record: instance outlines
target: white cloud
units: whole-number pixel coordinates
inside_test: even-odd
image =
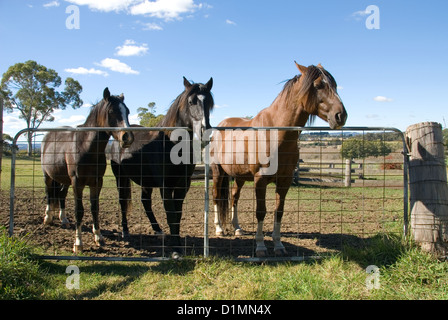
[[[60,5],[61,4],[57,1],[51,1],[53,2],[46,3],[42,6],[46,8],[53,7],[59,7]]]
[[[99,64],[95,63],[99,66],[109,69],[109,70],[121,73],[128,74],[134,74],[138,76],[139,72],[132,69],[131,67],[124,63],[118,60],[118,59],[107,58],[102,60]]]
[[[147,44],[142,44],[141,46],[137,45],[135,41],[131,40],[126,40],[122,46],[119,46],[115,49],[117,49],[116,55],[121,56],[138,56],[146,54],[148,50],[148,48]]]
[[[143,26],[143,30],[150,30],[157,31],[161,31],[164,29],[161,26],[155,23],[139,23]]]
[[[57,122],[62,124],[77,125],[82,124],[85,122],[86,118],[84,115],[73,115],[68,118],[62,118],[57,120]]]
[[[107,75],[108,77],[108,73],[104,71],[92,68],[88,69],[83,67],[79,67],[77,68],[68,68],[63,70],[66,71],[66,72],[74,74],[84,74],[82,75],[88,74],[101,75],[106,77]]]
[[[181,19],[181,15],[187,13],[193,13],[196,9],[200,9],[205,6],[202,4],[195,4],[193,0],[155,0],[151,1],[147,0],[65,0],[71,3],[78,5],[87,5],[90,9],[107,12],[114,11],[118,12],[121,11],[125,11],[134,15],[147,15],[166,20]],[[209,8],[206,4],[205,8]]]
[[[359,10],[361,11],[357,11],[351,14],[351,17],[356,20],[359,21],[363,19],[363,17],[364,17],[371,13],[370,12],[366,10]]]
[[[392,102],[393,100],[393,99],[386,97],[382,96],[378,96],[372,99],[375,101],[380,102]]]
[[[236,22],[235,22],[231,20],[227,19],[226,22],[226,24],[232,25],[236,25]]]
[[[118,12],[119,11],[126,10],[128,7],[142,1],[140,0],[65,0],[71,3],[78,5],[87,5],[90,9],[95,10],[107,12],[114,11]]]
[[[139,119],[138,114],[132,114],[134,115],[129,115],[129,118],[128,116],[129,123],[133,124],[137,124],[139,123]]]
[[[165,20],[180,19],[181,14],[194,12],[197,8],[201,8],[202,4],[198,5],[194,4],[194,0],[159,0],[151,1],[145,0],[129,8],[130,13],[134,15],[147,15]]]
[[[26,127],[26,123],[21,119],[19,118],[20,114],[19,112],[14,112],[10,115],[4,115],[3,118],[3,122],[4,128],[3,132],[7,134],[8,130],[15,129],[22,129]]]

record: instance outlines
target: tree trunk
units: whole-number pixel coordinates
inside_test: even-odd
[[[421,245],[422,249],[440,255],[446,255],[448,246],[448,193],[447,176],[444,152],[442,129],[440,123],[430,122],[418,123],[407,128],[406,137],[407,144],[410,151],[409,176],[411,213],[411,232],[415,241]]]

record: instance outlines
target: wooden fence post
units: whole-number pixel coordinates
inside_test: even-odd
[[[447,176],[444,152],[442,129],[440,123],[430,122],[424,122],[408,127],[406,131],[406,140],[410,153],[409,174],[411,216],[411,233],[415,241],[420,244],[423,250],[440,255],[446,255],[448,246],[448,193]]]
[[[345,187],[349,187],[351,186],[351,182],[352,164],[352,159],[346,159],[345,172]]]

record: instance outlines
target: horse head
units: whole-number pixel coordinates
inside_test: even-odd
[[[185,125],[192,129],[194,134],[196,134],[200,140],[205,131],[211,128],[209,117],[210,117],[210,113],[214,106],[214,101],[211,92],[213,84],[213,78],[211,78],[205,85],[200,83],[192,84],[184,77],[185,94],[186,96],[183,117],[183,121]]]
[[[104,106],[104,126],[106,127],[129,128],[130,126],[128,118],[129,114],[129,110],[124,102],[124,95],[122,94],[119,96],[111,96],[107,87],[103,92]],[[120,144],[121,148],[128,148],[132,144],[134,140],[134,134],[130,131],[112,131],[111,134]]]
[[[304,67],[294,62],[302,74],[302,78],[304,78],[304,82],[310,82],[309,89],[308,108],[310,108],[309,113],[312,115],[317,116],[328,123],[331,129],[338,129],[344,126],[347,119],[347,113],[340,97],[337,92],[337,85],[332,75],[319,64],[315,66]]]

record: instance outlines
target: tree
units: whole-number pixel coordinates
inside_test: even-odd
[[[13,147],[12,143],[14,138],[7,134],[2,134],[2,152],[6,155],[10,155],[12,151]],[[16,150],[18,150],[18,148],[16,145]],[[11,143],[7,142],[10,141]]]
[[[341,156],[346,159],[360,159],[372,156],[376,157],[381,156],[385,156],[391,153],[392,151],[390,147],[382,141],[378,140],[374,141],[369,141],[353,138],[355,139],[349,139],[344,142],[341,149]]]
[[[148,102],[148,108],[144,108],[142,107],[137,109],[139,120],[140,118],[140,125],[147,127],[154,127],[163,119],[164,115],[162,114],[156,115],[155,107],[155,103],[154,102],[150,102],[149,104]]]
[[[75,109],[80,107],[83,103],[79,96],[82,91],[82,87],[79,82],[70,77],[65,80],[65,89],[61,92],[56,90],[61,84],[61,79],[55,70],[47,68],[34,61],[30,60],[23,63],[18,63],[12,66],[2,76],[0,95],[4,100],[4,106],[7,112],[19,111],[21,119],[25,120],[27,129],[36,129],[45,121],[54,121],[53,112],[58,109],[64,109],[69,105]],[[28,142],[28,154],[31,155],[32,151],[32,134],[30,131],[27,136]]]

